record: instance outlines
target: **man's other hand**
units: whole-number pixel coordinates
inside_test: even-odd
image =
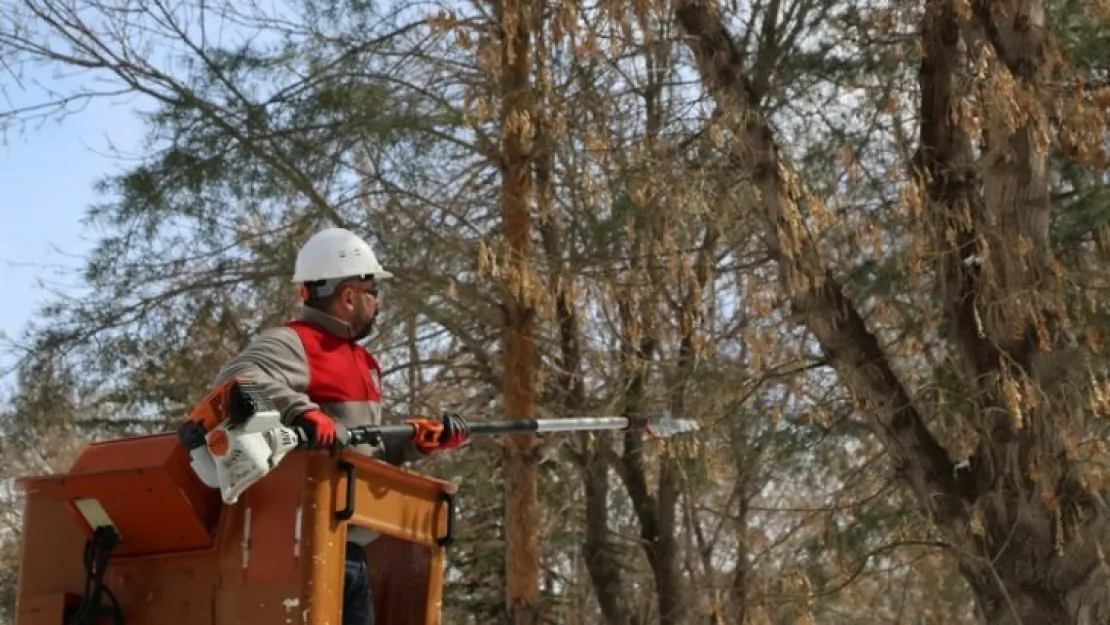
[[[443,426],[443,432],[440,439],[440,449],[453,449],[458,447],[468,440],[470,433],[468,425],[462,417],[456,413],[445,413],[442,420]]]
[[[462,417],[454,413],[445,413],[441,420],[422,418],[409,419],[405,422],[414,425],[416,429],[414,443],[421,452],[429,454],[439,450],[459,448],[469,437],[469,428]]]

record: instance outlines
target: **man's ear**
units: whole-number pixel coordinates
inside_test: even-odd
[[[354,289],[349,286],[344,286],[342,287],[341,299],[342,303],[349,309],[353,310],[356,304],[355,299],[357,296]]]

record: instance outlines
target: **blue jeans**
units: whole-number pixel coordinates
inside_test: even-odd
[[[374,615],[368,563],[363,548],[353,543],[347,543],[346,548],[342,625],[374,625]]]

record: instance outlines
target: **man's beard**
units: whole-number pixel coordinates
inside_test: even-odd
[[[364,328],[357,332],[353,338],[354,342],[359,342],[367,338],[372,333],[378,314],[376,310],[373,316],[365,325]]]

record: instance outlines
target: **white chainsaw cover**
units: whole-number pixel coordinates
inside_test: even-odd
[[[235,504],[243,492],[271,471],[282,458],[297,447],[299,441],[295,431],[281,423],[279,413],[274,410],[256,413],[242,427],[228,428],[226,422],[219,425],[207,434],[206,438],[210,442],[216,437],[227,441],[225,454],[219,455],[212,454],[211,445],[193,450],[191,466],[200,479],[206,484],[220,489],[223,501],[228,504]]]

